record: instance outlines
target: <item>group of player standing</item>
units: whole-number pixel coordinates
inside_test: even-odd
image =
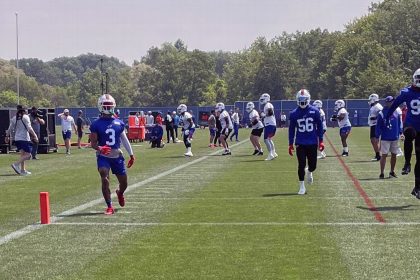
[[[397,99],[390,96],[385,99],[385,108],[381,108],[377,94],[371,95],[369,99],[371,106],[369,121],[372,128],[370,134],[375,153],[374,160],[378,160],[382,151],[382,157],[390,151],[396,154],[394,136],[405,135],[404,150],[405,162],[402,174],[408,174],[412,168],[410,163],[414,139],[416,148],[415,185],[411,193],[420,200],[420,68],[413,74],[413,84],[403,89]],[[109,171],[116,175],[119,182],[119,186],[116,193],[120,206],[125,205],[124,192],[127,187],[127,175],[120,145],[124,146],[130,157],[127,167],[131,167],[135,160],[133,151],[125,133],[123,122],[113,117],[116,104],[111,95],[105,94],[98,99],[98,108],[102,116],[90,126],[91,133],[90,138],[92,148],[97,151],[97,161],[98,171],[101,177],[103,195],[107,206],[105,213],[109,215],[115,212],[111,200],[111,192],[109,186]],[[299,195],[306,194],[305,181],[305,174],[309,185],[313,183],[313,173],[317,167],[317,158],[325,158],[323,138],[327,129],[325,113],[322,109],[322,101],[316,100],[310,105],[311,97],[309,91],[304,88],[296,93],[297,108],[290,112],[289,137],[289,153],[292,157],[295,151],[298,161]],[[268,152],[267,160],[272,160],[278,157],[273,140],[276,132],[276,120],[273,106],[270,102],[270,95],[265,93],[260,96],[259,103],[265,106],[261,115],[255,109],[254,102],[248,102],[246,108],[252,128],[250,138],[254,151],[253,155],[264,155],[259,139],[263,133]],[[351,130],[351,125],[344,100],[336,100],[335,105],[336,114],[331,117],[331,121],[337,121],[343,149],[342,156],[349,156],[347,138]],[[222,155],[232,155],[227,140],[233,129],[232,120],[223,103],[217,103],[215,109],[221,125],[220,134],[220,140],[224,150]],[[195,123],[185,104],[180,104],[177,109],[181,117],[183,139],[186,149],[185,156],[189,157],[193,156],[191,149],[192,138],[195,130]],[[394,113],[401,103],[407,104],[407,114],[403,130],[399,121],[399,113]],[[396,177],[392,166],[390,176]],[[381,138],[381,150],[378,145],[378,138]],[[381,177],[383,177],[383,168],[381,163]],[[395,166],[395,161],[391,160],[391,165]]]

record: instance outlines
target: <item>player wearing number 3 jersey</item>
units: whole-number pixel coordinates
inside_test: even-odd
[[[320,151],[324,151],[323,136],[324,130],[319,110],[315,106],[309,105],[310,101],[310,93],[305,89],[301,89],[296,95],[298,107],[290,113],[289,138],[289,154],[293,157],[294,145],[296,146],[296,153],[298,160],[299,194],[301,195],[306,193],[305,183],[304,185],[306,162],[308,166],[306,170],[308,183],[312,185],[313,179],[312,172],[316,169],[317,159],[317,152],[318,146]]]
[[[119,203],[122,208],[125,204],[124,193],[127,187],[127,175],[124,160],[120,146],[122,144],[130,156],[130,159],[127,165],[128,169],[132,166],[135,160],[131,146],[125,133],[125,124],[120,120],[113,117],[116,104],[114,99],[110,94],[105,94],[98,99],[98,108],[101,113],[101,117],[92,123],[90,127],[91,135],[90,133],[91,147],[97,151],[97,163],[98,171],[101,177],[102,187],[102,191],[107,207],[105,214],[110,215],[114,214],[114,210],[111,199],[111,192],[109,186],[110,179],[109,174],[110,169],[114,175],[115,174],[119,182],[119,187],[116,191]]]
[[[408,174],[411,169],[410,161],[413,148],[412,140],[415,140],[415,151],[416,155],[415,174],[415,186],[411,194],[420,200],[420,161],[419,163],[420,155],[420,68],[415,71],[413,78],[413,84],[401,90],[400,94],[394,101],[385,117],[388,120],[399,105],[405,102],[408,110],[404,124],[404,136],[405,134],[404,148],[405,164],[401,174],[405,175]]]

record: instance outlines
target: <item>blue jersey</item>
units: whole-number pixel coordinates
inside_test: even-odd
[[[121,142],[121,135],[125,129],[125,125],[120,119],[112,118],[101,117],[95,121],[91,124],[90,129],[91,133],[96,133],[98,138],[98,145],[101,146],[107,145],[114,149],[119,149]]]
[[[289,118],[290,122],[289,129],[289,145],[295,144],[296,145],[318,145],[318,142],[323,141],[323,127],[321,118],[319,110],[315,106],[309,105],[303,109],[299,107],[291,112]]]
[[[178,115],[176,115],[172,118],[174,119],[174,124],[175,126],[179,126],[180,118]]]
[[[388,120],[392,114],[396,109],[399,105],[405,102],[407,106],[407,113],[405,121],[405,126],[413,127],[416,131],[420,131],[420,88],[415,87],[413,86],[409,86],[400,91],[400,95],[396,98],[386,116],[385,116]]]
[[[396,112],[395,112],[390,116],[388,124],[383,117],[388,114],[389,109],[388,108],[384,108],[378,115],[377,122],[375,130],[375,137],[377,138],[381,137],[381,140],[388,141],[393,141],[398,140],[400,135],[402,132],[402,126],[401,119],[400,115]]]
[[[155,125],[151,130],[151,131],[150,135],[151,139],[157,140],[158,139],[162,139],[163,135],[163,130],[162,126],[158,125]]]

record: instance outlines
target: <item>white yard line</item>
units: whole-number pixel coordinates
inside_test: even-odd
[[[100,225],[105,226],[125,226],[127,227],[132,226],[136,227],[149,226],[419,226],[420,222],[391,222],[387,223],[371,222],[202,222],[178,223],[142,222],[120,223],[116,223],[74,222],[57,222],[52,225],[60,225],[83,226],[96,226]]]
[[[136,189],[142,186],[150,184],[150,183],[173,173],[191,165],[193,165],[208,159],[209,156],[213,156],[219,154],[224,150],[218,150],[214,152],[191,161],[176,167],[168,170],[139,182],[135,183],[131,185],[127,188],[126,193]],[[55,223],[63,219],[67,216],[70,216],[97,205],[103,202],[103,198],[99,198],[78,206],[63,212],[55,216],[51,217],[51,223]],[[4,236],[0,237],[0,246],[7,243],[11,241],[19,238],[41,228],[46,225],[36,224],[32,224]],[[231,146],[232,148],[245,143],[249,140],[244,140]],[[115,199],[116,195],[114,193],[111,198]]]

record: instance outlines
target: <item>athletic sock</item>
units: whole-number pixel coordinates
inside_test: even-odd
[[[111,199],[107,200],[106,201],[107,207],[110,208],[112,207],[112,203]]]
[[[348,152],[348,147],[343,147],[343,151],[346,152]]]

